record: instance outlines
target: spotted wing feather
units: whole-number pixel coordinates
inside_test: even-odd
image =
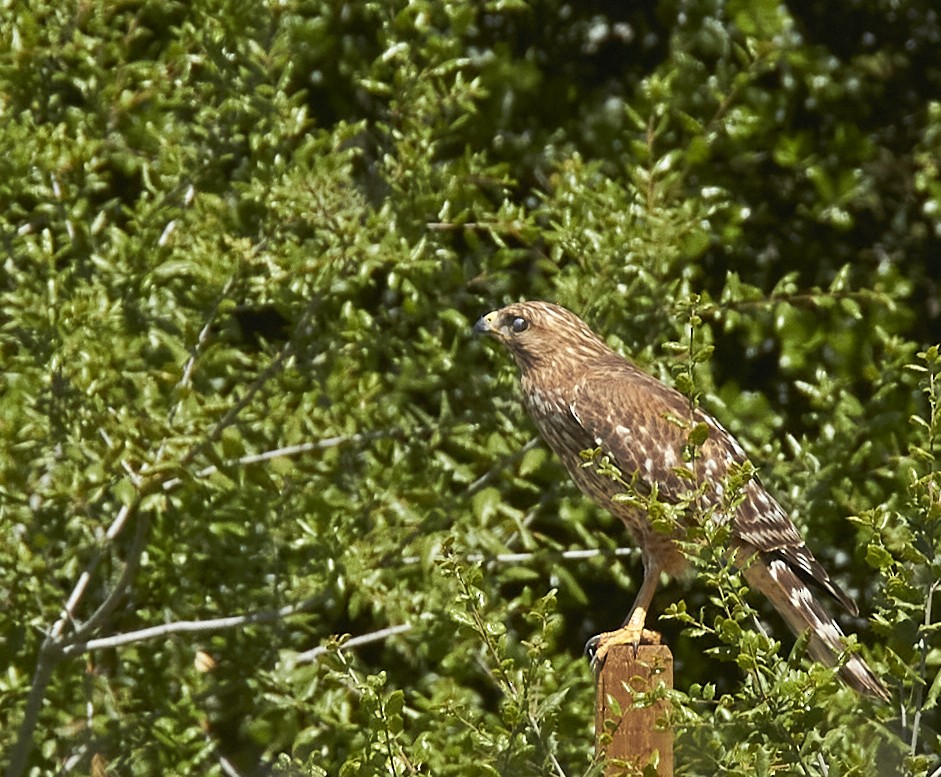
[[[710,482],[705,498],[706,506],[722,497],[722,481],[731,466],[744,464],[748,458],[736,440],[713,418],[697,408],[692,408],[686,397],[620,359],[598,371],[590,371],[576,384],[571,408],[573,416],[585,431],[586,437],[602,447],[626,478],[636,477],[638,490],[648,491],[651,483],[656,482],[660,500],[675,503],[695,485],[677,472],[681,464],[692,469],[697,482]],[[794,524],[756,477],[743,486],[743,498],[732,518],[735,539],[747,554],[758,553],[787,563],[801,579],[820,587],[854,615],[858,612],[856,605],[832,580],[807,547]],[[699,423],[706,423],[709,434],[693,462],[683,462],[682,451],[688,440],[689,430]]]

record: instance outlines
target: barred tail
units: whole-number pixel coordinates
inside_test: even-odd
[[[812,657],[828,665],[835,665],[837,656],[845,649],[844,635],[838,624],[824,609],[814,592],[800,575],[783,559],[769,554],[758,556],[744,571],[750,586],[764,594],[785,620],[793,632],[798,635],[809,630],[808,650]],[[839,670],[841,677],[850,687],[859,692],[888,702],[890,698],[886,688],[863,659],[853,654]]]

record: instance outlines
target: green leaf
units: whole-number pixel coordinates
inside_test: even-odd
[[[705,443],[709,436],[709,426],[703,422],[698,422],[690,431],[688,437],[688,443],[693,446],[700,447]]]
[[[119,502],[126,507],[129,507],[135,503],[139,496],[139,491],[130,478],[125,477],[118,480],[114,488],[115,495]]]
[[[894,560],[889,552],[885,548],[871,543],[867,548],[866,553],[866,561],[872,567],[878,569],[888,569],[894,562]]]

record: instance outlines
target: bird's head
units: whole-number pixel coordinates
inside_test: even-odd
[[[579,317],[570,311],[556,304],[539,301],[527,301],[512,304],[484,315],[475,323],[474,332],[492,336],[504,344],[514,357],[521,369],[552,365],[563,359],[573,362],[579,359],[610,353],[608,348]]]

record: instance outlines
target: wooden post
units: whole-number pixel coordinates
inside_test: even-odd
[[[632,692],[647,692],[662,683],[668,688],[673,688],[673,657],[667,645],[640,645],[635,658],[633,645],[617,645],[610,648],[597,682],[596,693],[596,754],[615,762],[606,766],[605,777],[628,774],[638,773],[656,757],[658,777],[673,777],[673,732],[663,727],[663,721],[669,710],[669,703],[664,700],[640,709],[632,709]],[[611,698],[615,699],[621,711],[619,717],[612,708]],[[617,761],[627,762],[631,767],[617,766]],[[606,744],[602,739],[605,733],[611,738]]]

